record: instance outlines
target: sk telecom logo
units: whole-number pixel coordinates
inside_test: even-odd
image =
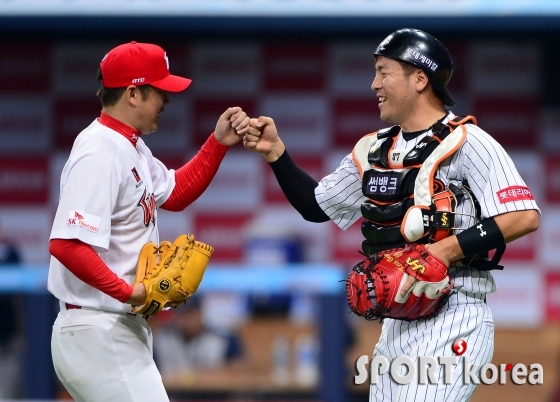
[[[75,213],[70,212],[70,216],[69,216],[67,225],[70,226],[72,226],[79,225],[79,221],[84,219],[83,215],[82,215],[76,211],[73,212]]]
[[[78,226],[91,232],[98,233],[101,221],[101,219],[94,215],[79,211],[74,210],[69,212],[67,222],[67,226]]]
[[[384,356],[374,356],[370,363],[367,355],[360,356],[356,362],[356,368],[358,375],[354,375],[354,384],[364,384],[369,376],[371,385],[379,383],[380,376],[388,374],[393,381],[402,385],[407,384],[413,381],[421,385],[442,383],[450,386],[457,378],[453,378],[454,367],[462,360],[461,380],[463,384],[493,384],[497,382],[501,384],[506,384],[508,375],[512,382],[519,385],[527,383],[534,385],[543,383],[543,368],[541,364],[534,363],[528,367],[523,364],[500,364],[499,368],[491,363],[482,365],[470,363],[470,356],[465,354],[468,348],[467,342],[462,339],[455,341],[452,348],[456,356],[419,356],[414,360],[407,356],[399,356],[391,362]],[[439,378],[436,373],[443,373],[443,380]],[[444,370],[439,370],[442,365]],[[369,372],[367,367],[369,363]]]

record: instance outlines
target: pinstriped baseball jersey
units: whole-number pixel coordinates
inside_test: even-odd
[[[540,211],[534,199],[528,193],[527,186],[517,171],[511,159],[500,144],[480,128],[471,124],[465,124],[468,134],[465,142],[458,151],[441,163],[435,176],[446,185],[450,183],[460,185],[465,179],[481,206],[481,219],[512,211],[534,209]],[[362,193],[362,183],[359,171],[349,154],[342,161],[336,171],[322,179],[315,190],[317,202],[334,223],[345,231],[361,217],[360,206],[366,199]],[[496,288],[491,273],[460,266],[451,266],[449,272],[450,276],[459,292],[450,299],[449,304],[468,303],[470,299],[483,299],[485,294],[494,292]],[[461,201],[455,210],[459,213],[456,226],[462,229],[473,225],[474,221],[468,222],[473,213],[471,203]],[[399,133],[394,149],[411,150],[425,135],[432,135],[431,131],[427,131],[408,141]],[[443,123],[456,116],[450,112]]]
[[[451,345],[456,339],[466,340],[471,364],[482,365],[491,362],[494,346],[494,325],[490,309],[485,302],[486,295],[496,290],[495,282],[490,272],[463,266],[459,264],[449,267],[449,275],[457,290],[450,298],[446,308],[439,314],[429,319],[409,322],[391,319],[384,319],[381,335],[374,351],[374,356],[385,356],[390,363],[400,356],[408,356],[413,359],[423,356],[453,356]],[[535,209],[541,214],[536,203],[507,153],[492,137],[475,125],[466,124],[467,133],[466,140],[457,151],[438,166],[435,176],[445,185],[467,183],[480,205],[480,220],[511,211]],[[336,171],[322,179],[315,191],[317,201],[326,214],[342,229],[346,230],[361,217],[360,206],[366,199],[363,195],[360,173],[350,154],[344,158]],[[394,382],[389,375],[381,375],[378,384],[371,384],[369,401],[387,402],[468,401],[476,388],[476,384],[462,382],[463,366],[461,357],[459,363],[453,368],[451,385],[443,384],[443,367],[436,374],[438,384],[420,384],[417,380],[403,385]],[[475,223],[472,203],[462,199],[456,207],[456,234]],[[400,132],[394,148],[408,152],[427,135],[432,135],[431,131],[427,131],[408,141]],[[443,123],[447,123],[454,115],[450,112]]]

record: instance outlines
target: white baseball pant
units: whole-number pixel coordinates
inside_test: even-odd
[[[146,320],[139,315],[126,314],[84,309],[67,309],[61,302],[61,309],[53,326],[51,345],[52,357],[57,376],[73,398],[78,402],[84,401],[91,402],[138,402],[169,401],[159,372],[153,359],[152,334]]]
[[[374,350],[374,356],[383,355],[391,363],[397,356],[409,356],[414,362],[418,356],[455,356],[451,346],[458,338],[467,341],[467,350],[464,354],[469,356],[471,366],[477,364],[481,366],[491,362],[494,348],[494,324],[490,309],[486,303],[479,300],[472,304],[461,304],[451,305],[441,313],[430,319],[409,322],[389,319],[384,321],[380,339]],[[418,402],[430,401],[441,402],[445,401],[454,402],[469,401],[477,386],[474,382],[463,384],[463,358],[461,357],[452,372],[452,384],[444,384],[443,365],[437,373],[438,384],[419,384],[418,376],[409,383],[402,385],[391,379],[388,373],[379,376],[379,383],[370,385],[370,402]]]

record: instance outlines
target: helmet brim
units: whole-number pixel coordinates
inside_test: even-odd
[[[455,106],[456,104],[446,87],[444,86],[440,83],[435,80],[431,79],[430,81],[434,89],[438,94],[443,102],[445,106]]]

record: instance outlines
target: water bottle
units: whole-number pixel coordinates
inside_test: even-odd
[[[298,384],[304,387],[312,387],[317,385],[319,375],[318,360],[318,346],[314,336],[310,334],[305,334],[297,337],[295,341],[295,348],[294,348],[296,364],[295,379]]]
[[[287,386],[290,381],[290,350],[289,343],[286,337],[282,335],[278,335],[273,339],[272,346],[272,361],[273,365],[272,376],[273,382],[280,386]]]

